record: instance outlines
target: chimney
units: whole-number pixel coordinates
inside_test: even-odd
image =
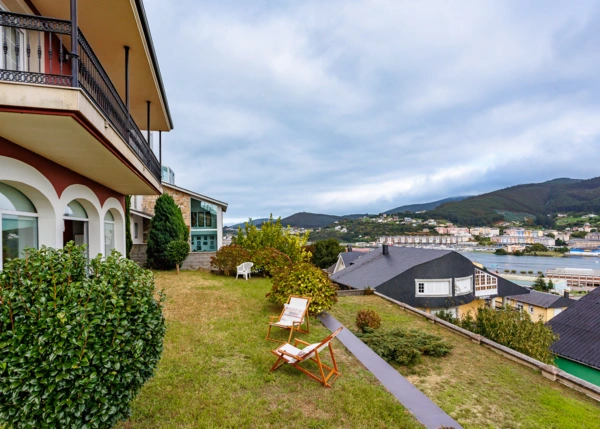
[[[564,292],[564,296],[565,298],[569,298],[570,294],[569,295],[569,291],[565,290]]]
[[[352,252],[353,250],[352,246],[350,245],[348,245],[347,248],[347,252]]]
[[[389,255],[389,249],[387,244],[383,244],[382,247],[382,251],[383,255]]]

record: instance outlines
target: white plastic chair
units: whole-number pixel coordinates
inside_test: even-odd
[[[245,262],[238,266],[237,265],[237,269],[236,280],[241,274],[247,281],[249,277],[250,279],[251,277],[251,270],[254,264],[251,262]]]

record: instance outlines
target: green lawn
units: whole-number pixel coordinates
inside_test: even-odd
[[[269,369],[276,359],[269,351],[276,347],[275,343],[265,341],[267,316],[278,314],[280,310],[264,297],[271,287],[268,279],[237,280],[199,272],[182,272],[179,276],[174,273],[156,273],[157,286],[166,290],[167,298],[165,310],[168,326],[163,357],[155,377],[143,389],[133,405],[133,414],[130,420],[121,424],[119,428],[270,428],[416,428],[421,427],[407,411],[336,340],[334,346],[342,375],[331,388],[325,388],[293,368],[283,367],[269,375]],[[302,339],[313,342],[319,341],[330,333],[315,319],[311,319],[311,335],[302,335]],[[284,338],[285,334],[282,330],[279,335]]]
[[[412,368],[397,367],[398,370],[445,411],[466,428],[537,428],[575,429],[600,427],[600,404],[580,393],[544,378],[540,373],[512,361],[461,336],[412,314],[402,310],[397,306],[376,296],[342,297],[330,313],[346,326],[352,328],[357,310],[369,307],[377,311],[382,319],[382,329],[398,326],[421,329],[445,338],[454,345],[453,353],[443,358],[424,357],[423,363]]]

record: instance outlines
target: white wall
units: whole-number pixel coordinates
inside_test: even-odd
[[[0,181],[21,191],[32,201],[38,213],[38,240],[39,246],[43,245],[56,248],[63,248],[64,214],[66,206],[73,200],[77,200],[85,209],[88,215],[89,249],[89,254],[92,258],[99,254],[104,254],[104,216],[109,209],[113,215],[115,220],[115,248],[124,255],[125,251],[124,211],[120,202],[114,198],[109,198],[102,206],[93,191],[86,186],[78,184],[71,185],[65,189],[59,198],[53,186],[47,178],[36,169],[21,161],[12,158],[0,156]]]

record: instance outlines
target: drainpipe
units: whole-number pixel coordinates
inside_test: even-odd
[[[129,114],[130,110],[130,85],[129,76],[130,78],[129,69],[129,57],[130,47],[128,46],[124,46],[125,52],[125,90],[126,106],[128,114]]]
[[[161,168],[162,169],[162,131],[159,131],[159,163],[161,166]],[[161,175],[162,174],[162,170],[161,171]]]
[[[72,87],[79,87],[78,80],[78,68],[79,64],[78,45],[78,30],[77,7],[77,0],[71,0],[70,7],[71,5],[71,24],[72,28],[71,37],[71,50],[70,54],[72,71]]]
[[[149,146],[150,144],[150,108],[151,102],[149,101],[147,101],[147,142]]]

